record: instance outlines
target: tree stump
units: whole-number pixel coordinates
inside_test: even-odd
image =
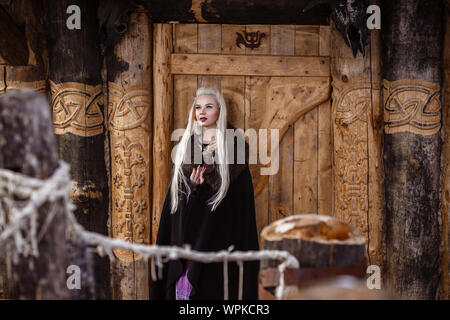
[[[300,269],[286,269],[284,276],[285,286],[300,286],[308,284],[316,280],[341,275],[351,275],[361,278],[365,276],[366,260],[366,251],[365,240],[355,228],[333,217],[312,214],[296,215],[284,219],[278,220],[264,228],[261,233],[263,250],[286,250],[299,260]],[[279,262],[272,260],[261,262],[259,285],[260,298],[274,298],[274,291],[280,282],[280,276],[277,266]]]

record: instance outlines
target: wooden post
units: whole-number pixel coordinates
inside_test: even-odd
[[[358,228],[359,232],[366,238],[368,263],[382,267],[382,234],[383,218],[381,139],[382,130],[380,85],[381,77],[380,73],[379,36],[377,31],[371,31],[371,42],[366,49],[366,57],[359,55],[355,58],[341,35],[332,22],[331,33],[331,70],[333,82],[332,109],[332,120],[334,145],[333,158],[334,194],[334,216],[339,219]]]
[[[170,175],[172,166],[171,153],[172,143],[170,139],[173,128],[173,77],[170,72],[170,56],[173,51],[172,36],[172,26],[169,24],[154,24],[154,58],[153,62],[154,68],[153,76],[154,90],[154,133],[153,156],[153,163],[158,164],[158,168],[153,175],[153,188],[152,243],[156,242],[157,233],[163,204],[170,182]]]
[[[449,229],[448,220],[450,200],[450,0],[446,0],[445,17],[445,34],[443,58],[444,84],[444,116],[443,120],[445,136],[443,147],[442,190],[441,200],[442,220],[443,225],[442,232],[442,245],[443,249],[442,272],[443,298],[450,299],[450,280],[449,257],[449,241],[450,236]]]
[[[56,142],[52,130],[50,109],[47,100],[43,95],[30,91],[12,91],[0,97],[0,136],[4,142],[0,147],[0,167],[18,172],[34,178],[45,179],[51,176],[58,167],[58,156]],[[9,297],[15,299],[64,299],[69,297],[66,285],[66,258],[64,205],[58,202],[53,204],[46,203],[38,209],[38,231],[45,222],[50,205],[56,206],[56,214],[43,237],[38,244],[39,254],[38,258],[20,256],[17,263],[13,263],[10,271],[13,284],[10,290]]]
[[[441,105],[440,96],[442,37],[443,33],[442,16],[443,8],[441,0],[413,2],[406,0],[382,1],[383,20],[381,29],[384,47],[383,51],[384,146],[384,156],[386,199],[386,284],[399,298],[412,299],[437,299],[440,295],[440,271],[441,213],[439,209],[441,160]]]
[[[148,13],[140,6],[131,15],[128,27],[122,38],[114,47],[113,57],[108,57],[108,124],[110,136],[112,208],[112,237],[142,244],[149,244],[151,232],[151,193],[152,159],[151,155],[152,143],[152,97],[151,74],[152,36],[150,19]],[[113,290],[113,299],[149,299],[149,266],[148,261],[132,252],[123,250],[115,250],[114,253],[118,260],[112,264]],[[114,62],[121,61],[121,65]]]
[[[88,230],[107,235],[108,187],[104,156],[104,111],[101,73],[100,42],[98,28],[97,13],[98,1],[82,0],[51,0],[49,4],[49,80],[51,92],[51,102],[53,110],[53,122],[59,148],[60,157],[71,165],[71,176],[76,182],[71,194],[71,199],[77,207],[75,214],[79,222]],[[95,255],[95,263],[96,297],[100,299],[106,299],[110,298],[109,260]],[[81,29],[75,29],[71,30],[67,28],[66,21],[69,16],[66,12],[69,5],[76,5],[80,7],[81,13]],[[82,270],[82,275],[88,276],[88,270]]]

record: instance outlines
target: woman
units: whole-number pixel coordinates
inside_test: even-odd
[[[194,251],[220,251],[233,246],[238,251],[258,250],[258,237],[257,233],[252,180],[248,166],[248,147],[246,143],[239,144],[236,137],[232,139],[232,143],[227,143],[226,129],[233,129],[227,122],[227,111],[225,101],[216,89],[202,87],[197,90],[189,115],[187,127],[181,140],[176,147],[171,182],[163,207],[156,243],[160,245],[171,245],[182,246],[188,243]],[[179,300],[210,299],[224,299],[223,263],[211,263],[205,264],[193,261],[175,260],[165,264],[163,270],[163,278],[151,283],[150,292],[150,299],[175,299]],[[257,299],[257,276],[259,268],[259,262],[244,262],[243,299]],[[235,262],[229,262],[228,267],[228,289],[230,299],[238,299],[239,270]],[[246,162],[238,161],[238,152],[244,151]],[[238,150],[238,145],[245,145],[245,150]],[[232,146],[235,151],[230,153]]]

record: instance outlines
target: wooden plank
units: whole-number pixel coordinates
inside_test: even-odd
[[[227,115],[228,121],[236,128],[245,129],[245,103],[244,99],[245,85],[245,77],[231,76],[224,76],[221,81],[222,93],[224,97],[225,101],[227,105]]]
[[[173,126],[174,130],[180,128],[186,128],[187,124],[188,116],[190,109],[192,105],[194,96],[197,89],[197,76],[193,75],[174,75],[174,110],[173,112],[174,122]]]
[[[197,53],[197,45],[198,39],[197,30],[198,32],[197,24],[174,24],[174,30],[175,35],[174,40],[174,52],[179,53]]]
[[[217,24],[198,24],[198,53],[220,54],[221,50],[221,34],[222,30],[221,25]],[[221,91],[221,77],[219,76],[203,75],[205,76],[198,76],[198,87],[206,87],[204,86],[215,88]]]
[[[320,31],[319,38],[320,36],[319,43],[319,55],[322,56],[328,56],[330,55],[331,35],[331,28],[328,26],[320,26]]]
[[[318,214],[327,215],[332,215],[332,198],[333,194],[332,183],[332,166],[331,129],[331,108],[330,101],[328,101],[318,106],[318,190],[317,194],[318,204]]]
[[[320,26],[296,26],[295,35],[295,56],[319,56],[319,36]]]
[[[222,24],[222,39],[221,52],[224,54],[245,54],[245,47],[241,44],[239,48],[236,43],[237,33],[243,33],[246,29],[246,25],[234,25]]]
[[[261,249],[262,244],[262,240],[260,236],[262,229],[269,224],[268,200],[268,185],[266,185],[259,195],[255,197],[255,211],[257,228],[260,247]]]
[[[198,81],[198,87],[211,87],[219,90],[220,92],[221,90],[221,76],[200,76],[199,74],[198,78],[197,83]]]
[[[261,117],[264,112],[266,104],[265,94],[270,78],[264,77],[246,77],[245,90],[245,117],[244,121],[245,129],[259,129],[262,118]],[[255,189],[255,207],[258,235],[260,235],[261,231],[269,222],[268,201],[268,187],[267,185],[258,192]],[[250,163],[249,167],[251,172],[253,182],[254,186],[260,175],[259,166]],[[261,238],[260,240],[260,246],[261,244]]]
[[[315,108],[304,115],[297,120],[294,127],[294,197],[293,210],[294,214],[298,214],[317,213],[317,195],[318,173],[318,147],[317,143],[318,135],[318,130],[317,126],[318,118],[318,109]]]
[[[270,80],[270,77],[248,77],[246,85],[246,95],[248,95],[249,103],[245,112],[245,128],[247,129],[251,128],[256,130],[260,128],[267,107],[266,102],[266,92],[268,88]]]
[[[172,74],[188,74],[211,75],[237,75],[260,76],[282,76],[286,77],[293,76],[299,76],[306,77],[319,76],[328,77],[330,73],[329,68],[329,57],[301,57],[279,56],[260,56],[238,55],[191,54],[172,54],[170,65]]]
[[[246,77],[245,90],[245,118],[244,120],[245,130],[252,129],[258,133],[258,129],[261,128],[261,124],[265,113],[266,113],[266,96],[270,79],[269,77]],[[259,166],[255,164],[249,166],[251,173],[254,188],[260,178],[260,170]],[[256,198],[260,194],[263,188],[259,190],[254,190]],[[259,146],[255,151],[256,152],[259,150]]]
[[[294,139],[293,134],[295,126],[291,126],[284,136],[278,137],[281,141],[279,145],[279,168],[278,173],[269,177],[268,182],[269,196],[268,200],[269,222],[292,215],[293,211],[293,204],[292,200],[293,192],[293,161]],[[271,26],[271,55],[294,55],[295,43],[295,26]]]
[[[221,33],[222,29],[220,24],[198,24],[198,53],[221,53]]]
[[[153,194],[152,227],[152,243],[155,243],[163,204],[170,184],[170,176],[172,164],[171,160],[171,151],[172,145],[170,138],[173,126],[173,78],[169,69],[170,55],[173,49],[172,42],[172,27],[168,24],[154,24],[154,56],[153,65],[160,67],[154,70],[153,74],[154,94],[154,123],[159,124],[154,127],[153,163],[158,166],[158,170],[155,170],[153,174]]]
[[[270,25],[247,25],[246,30],[247,34],[254,33],[257,42],[260,38],[260,43],[259,47],[255,48],[250,48],[246,47],[245,53],[248,55],[270,55]]]
[[[284,218],[293,214],[293,194],[294,160],[293,156],[294,148],[294,126],[291,125],[284,136],[281,139],[279,147],[279,173],[269,177],[268,185],[269,187],[269,224],[276,220]]]
[[[272,25],[270,30],[271,30],[270,40],[271,42],[270,47],[272,55],[285,55],[292,56],[294,55],[295,41],[295,26],[289,25]]]

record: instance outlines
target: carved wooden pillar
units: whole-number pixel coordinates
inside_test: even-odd
[[[115,59],[122,62],[123,69],[119,69],[117,64],[108,64],[108,121],[110,136],[112,207],[112,236],[135,243],[150,244],[152,198],[151,193],[152,160],[151,156],[152,138],[152,110],[151,61],[152,36],[150,19],[147,12],[140,7],[131,14],[128,30],[114,48],[114,59],[108,59],[109,63]],[[149,299],[149,270],[147,261],[133,252],[122,250],[114,250],[117,261],[113,263],[113,299]]]
[[[384,150],[386,201],[386,282],[388,288],[401,298],[410,299],[434,299],[440,296],[440,271],[441,213],[439,209],[441,160],[441,103],[440,99],[441,57],[443,39],[442,18],[443,6],[440,0],[413,2],[406,0],[382,1],[383,22],[381,30],[385,47],[383,51]]]
[[[366,238],[368,263],[382,266],[382,199],[381,134],[382,113],[380,97],[379,34],[372,30],[371,43],[366,47],[366,57],[359,55],[353,58],[350,48],[346,45],[342,36],[333,25],[332,30],[332,63],[331,67],[333,92],[332,97],[334,152],[333,166],[334,178],[334,216],[357,228],[362,235]]]
[[[84,0],[50,0],[49,5],[49,81],[51,93],[51,103],[53,110],[53,118],[54,130],[57,137],[60,158],[70,164],[72,177],[75,182],[71,195],[71,200],[77,207],[75,214],[78,221],[88,230],[107,235],[108,190],[104,151],[105,132],[104,127],[104,110],[101,71],[101,63],[97,13],[98,1]],[[109,261],[107,257],[101,258],[95,254],[95,294],[97,298],[106,299],[110,298]],[[66,12],[69,5],[76,5],[80,7],[81,13],[81,29],[68,30],[66,20],[68,16]],[[81,269],[82,281],[86,284],[81,288],[87,292],[82,298],[92,297],[92,281],[88,281],[89,271]]]

